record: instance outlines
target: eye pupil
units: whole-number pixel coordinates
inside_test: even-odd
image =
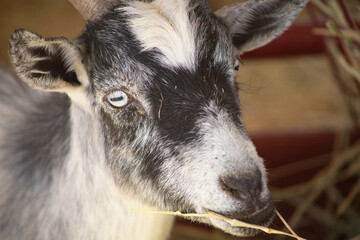
[[[240,66],[238,65],[237,67],[236,65],[234,69],[237,71],[239,71]]]
[[[120,96],[122,97],[118,97],[112,98],[109,100],[115,102],[118,101],[123,101],[124,99],[124,97]]]

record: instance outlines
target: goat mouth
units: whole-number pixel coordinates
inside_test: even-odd
[[[238,213],[233,214],[229,213],[225,214],[218,212],[213,212],[227,217],[231,219],[235,219],[247,223],[266,227],[271,223],[275,215],[275,210],[273,202],[269,202],[264,208],[249,215],[245,216]],[[211,218],[210,220],[210,224],[230,234],[241,237],[249,237],[259,234],[260,230],[242,227],[234,227],[224,220]]]

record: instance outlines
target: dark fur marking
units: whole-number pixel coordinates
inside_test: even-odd
[[[28,51],[32,54],[34,54],[34,57],[45,57],[49,59],[39,61],[33,65],[33,69],[50,73],[48,74],[53,78],[59,78],[75,86],[82,85],[79,81],[75,72],[73,71],[68,71],[65,62],[64,57],[62,53],[62,49],[58,46],[54,46],[54,53],[51,53],[42,47],[32,48]],[[30,75],[33,77],[41,77],[45,74],[34,73]]]
[[[48,57],[49,55],[47,51],[46,52],[45,48],[41,47],[35,47],[31,48],[28,48],[27,51],[34,57]]]
[[[171,71],[165,69],[157,73],[154,77],[153,83],[147,87],[150,89],[148,96],[149,101],[152,103],[153,107],[152,117],[155,121],[162,136],[177,145],[191,143],[202,137],[198,133],[199,130],[196,122],[204,116],[203,108],[207,106],[212,99],[219,104],[221,108],[226,108],[230,112],[240,112],[237,108],[235,97],[232,93],[231,87],[227,83],[226,76],[221,68],[215,67],[208,69],[200,67],[195,74],[184,69],[179,69]],[[162,100],[161,118],[158,117],[159,105],[161,98]],[[224,89],[224,93],[218,89]],[[174,86],[177,86],[176,90]]]

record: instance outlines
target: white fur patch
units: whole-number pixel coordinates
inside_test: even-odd
[[[173,66],[184,67],[189,69],[193,69],[195,65],[195,37],[194,24],[191,24],[188,13],[188,0],[156,0],[150,3],[138,2],[132,2],[129,7],[122,8],[121,10],[125,10],[129,15],[132,15],[130,22],[131,27],[136,36],[141,42],[144,51],[148,50],[157,49],[164,55],[160,60],[163,63]]]

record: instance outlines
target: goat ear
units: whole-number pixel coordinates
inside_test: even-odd
[[[39,35],[29,31],[21,29],[14,32],[10,41],[9,51],[11,60],[19,77],[30,86],[36,89],[47,91],[51,91],[68,92],[87,84],[88,82],[87,74],[81,58],[80,50],[69,40],[61,37],[57,38],[44,38]]]
[[[226,6],[215,12],[216,15],[223,20],[229,29],[235,46],[239,49],[240,53],[246,52],[260,47],[268,43],[283,33],[306,5],[309,0],[251,0],[244,2],[236,3],[232,5]]]

